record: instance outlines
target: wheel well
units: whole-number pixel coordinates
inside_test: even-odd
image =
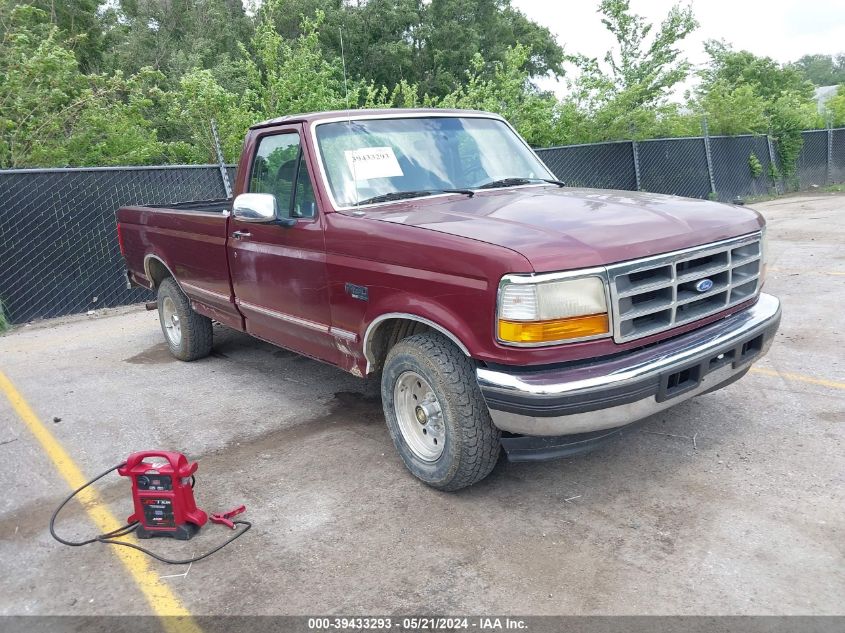
[[[172,274],[165,264],[155,257],[148,258],[146,266],[147,270],[147,275],[154,289],[158,288],[162,281],[168,277],[172,277]]]
[[[375,322],[372,333],[368,330],[364,345],[364,352],[368,362],[367,373],[375,373],[380,371],[390,349],[400,341],[416,334],[427,332],[439,332],[452,341],[463,354],[470,356],[469,352],[463,343],[453,334],[442,326],[421,317],[396,313],[387,316],[380,321]]]
[[[377,325],[376,329],[371,335],[367,342],[367,355],[370,360],[370,372],[378,372],[382,367],[390,349],[403,339],[422,332],[433,331],[431,327],[425,323],[407,318],[391,318],[383,321]]]

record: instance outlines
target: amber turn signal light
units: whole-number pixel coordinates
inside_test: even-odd
[[[499,339],[504,342],[529,344],[534,343],[547,343],[596,336],[609,333],[609,316],[606,313],[543,321],[530,321],[526,322],[503,320],[499,319],[498,326]]]

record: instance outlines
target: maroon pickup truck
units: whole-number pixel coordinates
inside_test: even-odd
[[[118,233],[130,283],[156,291],[163,334],[172,354],[185,362],[202,358],[212,350],[212,321],[380,382],[386,425],[405,464],[416,477],[436,488],[453,491],[481,480],[493,469],[502,447],[514,461],[548,459],[587,450],[631,423],[737,380],[768,350],[781,319],[778,299],[760,292],[765,272],[765,222],[758,213],[742,207],[647,193],[569,188],[560,183],[520,136],[499,116],[481,112],[437,110],[389,110],[340,112],[287,116],[257,124],[248,133],[238,167],[234,199],[184,202],[170,207],[130,206],[118,210]]]

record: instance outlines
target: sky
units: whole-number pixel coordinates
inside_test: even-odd
[[[738,49],[748,50],[757,55],[771,57],[781,62],[790,62],[810,53],[833,54],[845,52],[845,0],[693,0],[691,4],[700,27],[680,45],[688,60],[694,64],[703,64],[707,59],[702,43],[709,39],[724,39]],[[512,0],[512,4],[534,21],[550,29],[568,53],[581,53],[601,59],[613,42],[612,36],[605,30],[596,11],[600,0]],[[672,0],[631,0],[631,9],[657,25],[676,2]],[[546,79],[537,82],[540,87],[562,94],[566,92],[565,84]],[[679,92],[691,85],[686,83]]]

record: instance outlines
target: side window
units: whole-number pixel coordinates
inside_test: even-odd
[[[284,217],[303,218],[313,218],[316,214],[316,199],[303,154],[301,152],[299,135],[294,131],[265,137],[260,140],[254,161],[249,186],[249,192],[273,194],[276,198],[279,214]]]
[[[299,160],[300,141],[299,136],[296,132],[289,132],[265,137],[261,139],[253,164],[249,187],[249,192],[273,194],[276,198],[280,216],[289,217],[297,165]]]
[[[294,200],[293,217],[302,218],[313,218],[316,214],[316,200],[311,180],[308,171],[305,159],[304,154],[300,154],[300,158],[296,188]]]

